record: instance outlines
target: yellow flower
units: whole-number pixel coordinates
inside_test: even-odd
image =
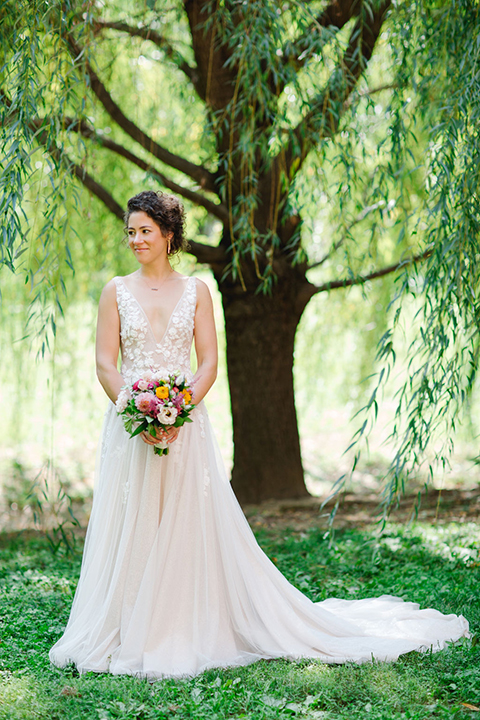
[[[160,386],[156,388],[156,396],[160,399],[167,399],[169,396],[169,391],[168,387],[164,386]]]
[[[186,404],[190,404],[192,399],[192,398],[191,394],[187,391],[183,391],[184,399],[184,400]]]

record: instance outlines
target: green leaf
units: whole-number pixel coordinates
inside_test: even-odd
[[[143,420],[138,426],[131,434],[132,438],[142,433],[143,431],[148,430],[150,431],[151,426],[149,426],[147,422]]]

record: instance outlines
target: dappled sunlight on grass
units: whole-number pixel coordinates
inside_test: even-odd
[[[449,561],[462,560],[466,563],[478,562],[480,553],[480,526],[474,523],[468,523],[460,525],[453,523],[447,526],[427,525],[420,525],[412,529],[411,534],[420,538],[425,549],[433,555],[437,555]]]
[[[36,715],[38,709],[44,706],[45,698],[43,697],[38,680],[29,675],[14,676],[4,670],[0,674],[0,718],[7,720],[32,720]]]
[[[478,706],[480,698],[480,646],[477,642],[480,614],[478,599],[479,571],[475,560],[479,545],[479,529],[474,525],[431,526],[422,524],[410,527],[388,524],[385,536],[379,539],[373,529],[337,531],[331,546],[323,531],[314,528],[301,532],[284,528],[282,533],[260,529],[258,536],[263,547],[287,578],[315,601],[334,595],[351,599],[390,593],[445,612],[463,613],[470,622],[473,639],[466,639],[437,653],[410,653],[393,663],[333,666],[306,659],[297,661],[277,660],[261,661],[246,667],[211,670],[198,677],[184,680],[164,680],[151,683],[134,677],[87,674],[80,676],[74,668],[60,670],[49,665],[48,650],[61,633],[67,619],[80,566],[80,556],[53,555],[42,538],[22,538],[2,543],[0,574],[0,720],[189,720],[196,717],[205,720],[262,720],[294,718],[313,720],[421,720],[468,717],[468,705]]]
[[[340,667],[334,666],[323,666],[318,663],[309,663],[299,674],[299,680],[307,692],[315,696],[317,707],[327,710],[332,703],[339,707],[358,706],[370,704],[389,706],[396,711],[402,711],[415,697],[415,703],[421,705],[431,702],[433,689],[430,683],[425,683],[425,679],[418,676],[414,668],[406,666],[400,661],[394,665],[385,663],[370,663],[360,666],[348,665]]]

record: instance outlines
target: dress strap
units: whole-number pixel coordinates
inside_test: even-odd
[[[196,309],[197,295],[197,278],[194,276],[190,276],[186,293],[190,307],[191,311],[192,322],[194,323],[195,313]]]

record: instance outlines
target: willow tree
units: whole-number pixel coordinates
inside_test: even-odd
[[[438,207],[429,203],[435,192],[447,206],[465,126],[452,142],[450,176],[430,170],[443,167],[442,134],[437,121],[446,115],[434,92],[445,91],[455,33],[468,26],[477,10],[467,2],[439,8],[433,1],[391,5],[391,0],[284,0],[199,0],[149,1],[141,9],[121,0],[107,3],[86,1],[2,0],[1,9],[3,36],[3,84],[1,88],[4,151],[2,260],[12,269],[21,266],[34,279],[42,264],[27,267],[20,255],[29,241],[29,217],[22,217],[22,187],[32,170],[28,155],[40,145],[51,161],[51,189],[41,233],[48,248],[53,226],[67,227],[58,214],[66,197],[80,182],[122,221],[125,198],[117,196],[110,174],[94,175],[95,152],[108,153],[126,173],[130,165],[141,169],[162,188],[178,194],[222,223],[216,243],[190,241],[192,255],[212,269],[222,297],[227,341],[227,361],[234,431],[233,485],[241,501],[254,502],[268,498],[297,497],[305,494],[294,398],[292,370],[295,332],[305,307],[314,295],[400,271],[399,295],[412,291],[416,261],[425,260],[435,308],[450,277],[472,273],[472,255],[467,250],[462,265],[453,267],[438,220]],[[149,53],[175,75],[179,98],[203,107],[203,134],[200,151],[173,145],[157,116],[162,99],[127,72],[128,60],[138,62]],[[307,164],[321,170],[318,176],[328,186],[328,175],[335,176],[339,234],[333,236],[326,251],[309,258],[305,241],[307,220],[299,190]],[[369,163],[357,112],[374,112],[373,94],[389,92],[381,139],[370,174],[362,177],[361,166]],[[427,142],[438,144],[427,162],[417,155],[409,93],[414,99]],[[355,227],[369,217],[371,240],[361,257],[355,257]],[[406,190],[419,165],[424,169],[419,207],[414,208]],[[379,228],[394,224],[393,255],[380,251]],[[403,442],[402,458],[424,445],[425,427]],[[339,251],[352,260],[347,275],[336,277],[331,274]],[[423,347],[433,351],[439,326],[452,327],[433,312],[435,321]],[[369,69],[380,37],[384,67],[372,74]],[[389,363],[394,349],[389,334],[382,339],[381,354]],[[434,394],[421,405],[409,405],[419,416],[435,402]],[[418,395],[413,374],[409,397],[428,397],[424,371],[424,390]],[[318,284],[311,281],[313,267],[326,271]],[[139,113],[135,105],[144,108],[146,95],[153,109]],[[437,128],[436,135],[428,138],[429,128]],[[390,210],[399,208],[393,224]],[[464,321],[471,322],[467,303]],[[460,354],[452,362],[461,368]],[[438,253],[444,266],[439,274]]]

